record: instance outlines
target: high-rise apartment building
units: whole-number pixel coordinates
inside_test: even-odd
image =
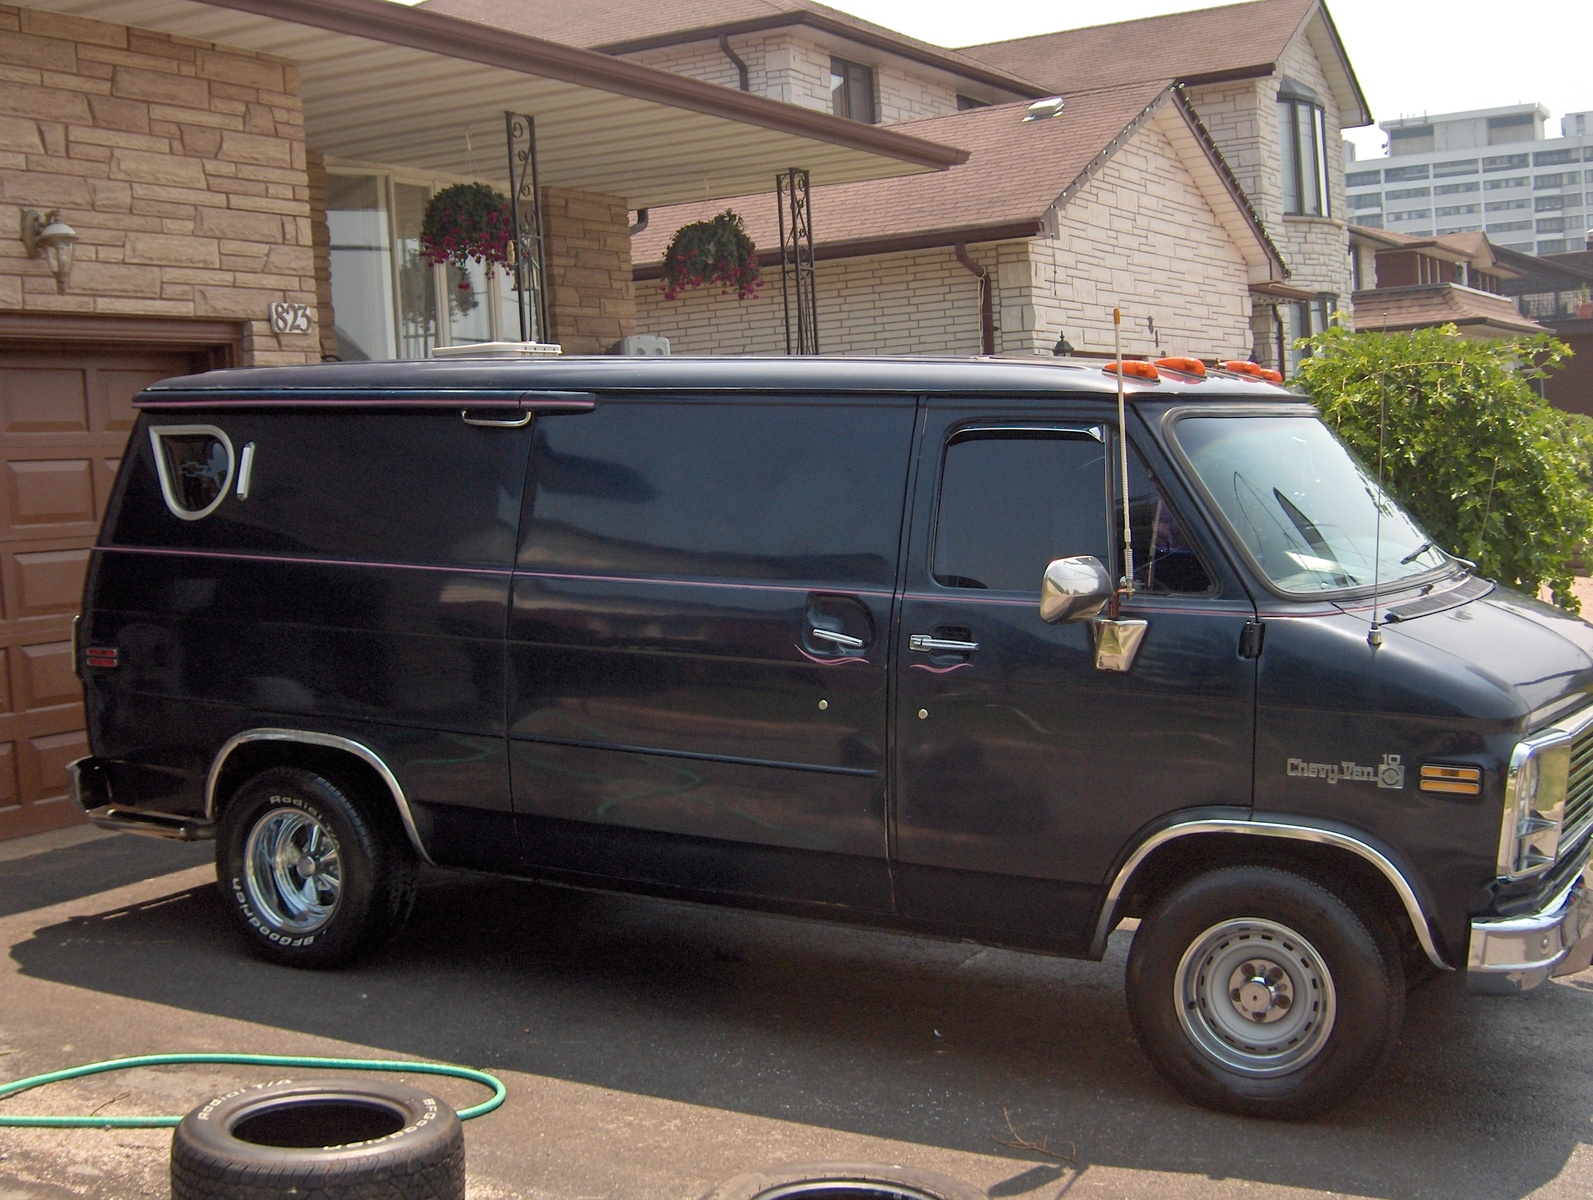
[[[1537,104],[1521,105],[1380,122],[1389,139],[1389,157],[1348,163],[1346,173],[1348,219],[1354,224],[1424,236],[1483,231],[1495,245],[1538,255],[1583,249],[1593,216],[1593,111],[1567,114],[1562,121],[1560,138],[1545,137],[1547,111]]]

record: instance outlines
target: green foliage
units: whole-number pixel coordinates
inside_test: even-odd
[[[1338,325],[1299,344],[1311,351],[1293,381],[1310,395],[1326,421],[1375,473],[1379,450],[1379,415],[1385,397],[1387,416],[1382,465],[1385,484],[1441,547],[1477,563],[1480,574],[1533,595],[1546,582],[1558,604],[1575,611],[1572,561],[1593,533],[1593,420],[1555,410],[1536,394],[1531,383],[1570,355],[1569,347],[1547,335],[1486,342],[1467,340],[1451,325],[1405,333],[1351,333]]]

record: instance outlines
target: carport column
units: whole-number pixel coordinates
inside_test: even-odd
[[[541,190],[549,336],[569,354],[602,353],[617,341],[636,332],[637,319],[631,261],[628,204],[624,198],[546,186]]]

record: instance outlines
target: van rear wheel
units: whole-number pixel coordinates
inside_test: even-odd
[[[1232,867],[1197,876],[1166,895],[1143,920],[1131,947],[1126,980],[1129,1012],[1144,1051],[1164,1076],[1189,1099],[1208,1107],[1254,1116],[1296,1118],[1320,1112],[1345,1100],[1376,1071],[1397,1039],[1406,991],[1397,945],[1378,935],[1342,900],[1316,883],[1291,872],[1268,867]]]
[[[217,858],[218,881],[233,918],[253,954],[284,965],[310,967],[345,965],[395,932],[413,904],[417,867],[410,849],[365,813],[345,785],[316,772],[298,768],[273,768],[245,781],[226,806],[219,831]]]

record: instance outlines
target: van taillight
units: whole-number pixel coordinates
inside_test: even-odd
[[[119,666],[119,653],[115,647],[91,646],[85,650],[86,665],[92,668],[113,669]]]

